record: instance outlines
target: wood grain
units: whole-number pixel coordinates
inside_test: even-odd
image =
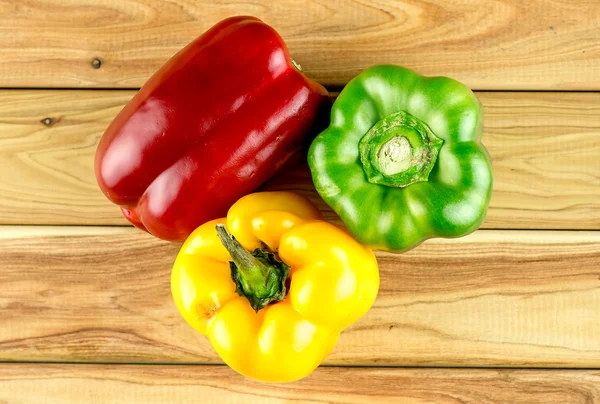
[[[600,93],[483,93],[480,97],[484,104],[485,120],[484,142],[491,153],[494,173],[494,186],[489,214],[485,223],[487,228],[600,229]]]
[[[125,220],[119,216],[120,211],[105,198],[96,183],[93,168],[94,154],[101,135],[114,117],[132,97],[133,93],[124,91],[109,92],[101,91],[4,91],[0,92],[0,223],[19,224],[126,224]]]
[[[400,255],[378,253],[381,275],[380,292],[372,311],[343,333],[326,363],[342,365],[573,367],[600,367],[600,232],[532,231],[478,231],[465,238],[453,240],[431,240],[410,252]],[[0,361],[39,361],[221,363],[207,340],[184,323],[176,310],[170,294],[169,275],[179,245],[160,241],[133,228],[0,226],[0,285]]]
[[[477,93],[484,104],[486,131],[484,141],[492,155],[494,168],[494,191],[484,228],[565,229],[600,229],[600,93],[483,93]],[[126,224],[119,210],[104,197],[97,186],[93,171],[93,162],[96,146],[105,128],[135,92],[130,91],[66,90],[1,90],[0,95],[0,224],[121,225]],[[329,220],[338,221],[337,217],[316,194],[307,167],[303,166],[273,180],[265,189],[288,189],[303,193],[320,206]]]
[[[546,370],[415,369],[319,368],[310,376],[298,382],[289,384],[269,384],[256,382],[238,375],[225,366],[155,366],[109,365],[56,365],[0,364],[0,402],[27,404],[84,402],[137,403],[179,403],[183,402],[264,404],[287,402],[320,403],[465,403],[482,404],[499,403],[532,404],[538,403],[587,404],[600,400],[600,371]]]
[[[474,4],[458,0],[438,1],[422,0],[368,1],[348,0],[289,0],[274,2],[208,0],[107,0],[100,2],[89,0],[1,0],[0,5],[0,87],[119,87],[138,88],[172,55],[219,20],[233,15],[248,14],[257,16],[276,28],[286,41],[294,58],[302,65],[309,76],[327,85],[343,85],[367,66],[383,63],[401,64],[427,75],[449,75],[476,89],[573,90],[600,90],[600,3],[596,0],[563,1],[559,0],[482,0]]]

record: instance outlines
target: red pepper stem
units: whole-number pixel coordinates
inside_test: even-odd
[[[295,69],[296,68],[300,73],[304,73],[303,72],[301,65],[297,63],[294,59],[290,58],[291,62]]]
[[[283,300],[286,295],[285,282],[289,274],[289,266],[275,258],[275,254],[268,248],[257,248],[251,253],[244,249],[242,245],[228,232],[223,224],[218,224],[216,228],[217,234],[221,242],[228,252],[232,259],[230,263],[231,277],[236,286],[236,292],[241,296],[246,297],[256,312],[272,302]]]

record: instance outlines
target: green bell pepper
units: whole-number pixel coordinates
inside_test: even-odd
[[[387,65],[370,67],[350,81],[340,94],[332,108],[330,126],[316,137],[309,150],[308,161],[313,181],[318,192],[325,201],[340,217],[345,225],[357,240],[374,249],[403,252],[432,237],[461,237],[477,229],[484,220],[492,189],[492,169],[488,152],[481,143],[483,124],[482,105],[471,90],[457,81],[444,77],[425,77],[403,67]]]

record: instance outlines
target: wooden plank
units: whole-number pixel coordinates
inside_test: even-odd
[[[0,401],[8,403],[70,403],[74,400],[86,402],[161,403],[197,402],[220,403],[258,403],[262,404],[288,402],[321,403],[370,403],[374,402],[397,403],[512,403],[516,404],[553,403],[592,403],[600,400],[600,371],[544,370],[421,369],[375,368],[319,368],[310,376],[298,382],[286,384],[270,384],[257,382],[241,376],[223,366],[189,366],[75,365],[5,364],[0,366]]]
[[[289,0],[274,2],[245,2],[181,0],[107,0],[100,2],[85,0],[25,0],[0,2],[0,87],[139,87],[172,55],[219,20],[234,15],[253,14],[276,28],[285,39],[294,58],[302,65],[309,76],[327,85],[342,85],[368,66],[383,63],[403,64],[427,75],[449,75],[476,89],[575,90],[600,89],[600,3],[596,0],[563,1],[557,0],[532,0],[481,1],[475,6],[459,0],[437,1],[416,1],[340,0],[333,3],[326,0]]]
[[[600,170],[600,93],[484,93],[477,93],[485,106],[486,122],[485,143],[492,154],[495,180],[493,196],[484,228],[600,229],[600,181],[597,174]],[[100,136],[113,118],[134,93],[130,91],[72,91],[2,90],[0,97],[0,224],[18,224],[121,225],[126,223],[118,209],[106,200],[97,186],[93,172],[93,158]],[[267,189],[288,189],[304,193],[323,209],[327,218],[337,222],[337,217],[316,194],[307,168],[305,166],[273,180]]]
[[[129,91],[5,91],[0,91],[0,192],[0,223],[7,224],[126,224],[125,218],[119,217],[120,211],[105,198],[96,183],[93,168],[94,154],[101,135],[116,115],[131,98],[133,93]]]
[[[484,142],[492,156],[494,175],[494,186],[490,208],[484,228],[557,229],[600,229],[600,116],[600,93],[587,94],[575,93],[483,93],[480,98],[484,104],[485,120]]]
[[[453,240],[431,240],[404,255],[378,253],[381,276],[381,289],[375,305],[368,314],[342,334],[336,347],[326,360],[327,364],[432,366],[600,367],[600,232],[538,231],[494,231],[477,231],[465,238]],[[175,308],[169,289],[169,276],[179,245],[158,240],[135,229],[124,227],[67,227],[0,226],[0,285],[0,361],[41,361],[221,363],[207,340],[184,323]]]

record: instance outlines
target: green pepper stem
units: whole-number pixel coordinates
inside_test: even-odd
[[[285,283],[289,274],[289,266],[276,258],[274,253],[265,245],[261,248],[257,248],[251,253],[244,249],[242,245],[226,230],[224,224],[218,224],[216,228],[217,234],[221,242],[229,253],[233,261],[230,261],[231,277],[236,286],[236,293],[248,299],[251,306],[257,312],[272,302],[283,300],[286,295],[286,288]]]
[[[303,73],[303,71],[301,65],[297,63],[294,59],[290,58],[292,64],[296,70],[297,70],[301,73]]]
[[[404,111],[400,111],[385,117],[379,121],[364,135],[359,144],[360,158],[366,175],[369,182],[393,187],[405,187],[418,182],[428,181],[429,175],[434,166],[443,141],[433,134],[431,130],[424,122]]]

